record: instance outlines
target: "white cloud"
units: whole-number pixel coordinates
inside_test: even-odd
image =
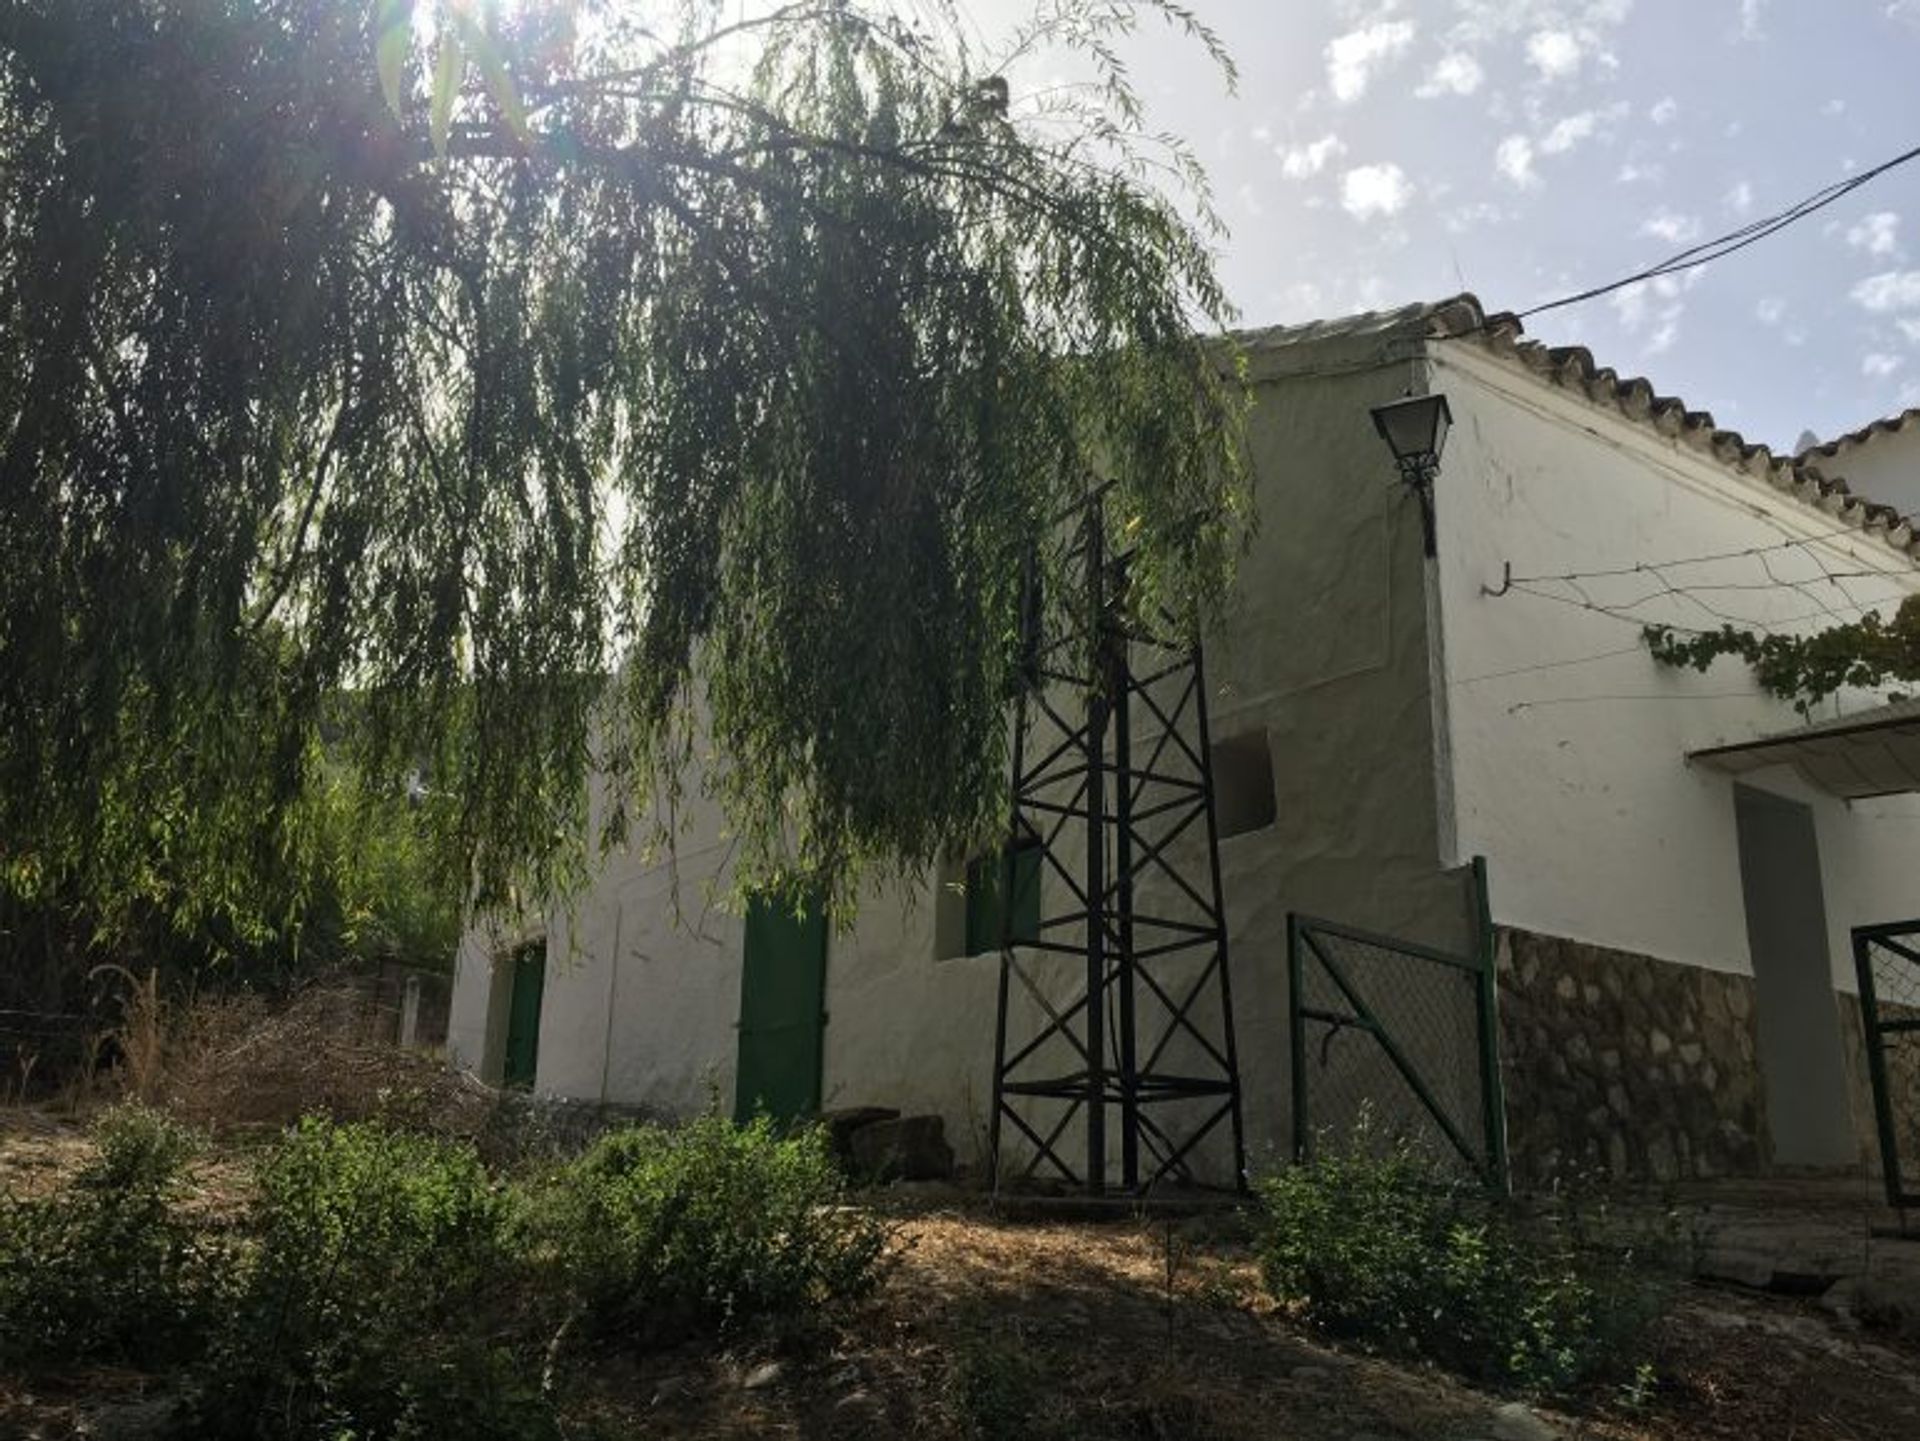
[[[1697,217],[1662,210],[1647,218],[1640,227],[1641,233],[1672,244],[1685,244],[1697,238],[1700,231],[1700,223]]]
[[[1670,96],[1662,99],[1649,108],[1648,117],[1655,126],[1664,126],[1672,122],[1678,113],[1678,102]]]
[[[1444,55],[1415,93],[1419,98],[1433,98],[1445,95],[1464,96],[1474,94],[1483,83],[1484,73],[1480,64],[1471,53],[1456,51]]]
[[[1875,351],[1864,356],[1861,363],[1861,374],[1869,378],[1885,378],[1899,369],[1904,362],[1902,357]]]
[[[1920,28],[1920,0],[1889,0],[1885,12],[1887,17]]]
[[[1480,201],[1462,205],[1447,212],[1443,217],[1444,228],[1451,234],[1464,234],[1482,225],[1511,220],[1512,214],[1508,208],[1492,202]]]
[[[1920,309],[1920,270],[1883,272],[1859,281],[1850,291],[1850,299],[1873,314]]]
[[[1847,230],[1845,238],[1849,245],[1875,257],[1893,256],[1897,250],[1897,234],[1900,218],[1896,213],[1883,211],[1869,214]]]
[[[1901,318],[1896,322],[1903,335],[1911,343],[1920,344],[1920,318]]]
[[[1334,159],[1345,152],[1346,146],[1337,135],[1330,133],[1305,145],[1286,147],[1280,151],[1283,175],[1290,180],[1304,180],[1319,174]]]
[[[1569,30],[1541,30],[1530,36],[1526,46],[1528,59],[1543,80],[1552,80],[1572,76],[1580,67],[1584,54],[1581,38]]]
[[[1411,198],[1411,186],[1399,165],[1385,163],[1352,168],[1343,175],[1341,185],[1341,205],[1356,221],[1396,215]]]
[[[1497,170],[1516,186],[1529,187],[1538,184],[1538,176],[1533,168],[1534,148],[1532,143],[1525,135],[1510,135],[1502,140],[1496,149],[1495,162]]]
[[[1822,107],[1822,114],[1831,117],[1837,117],[1845,113],[1847,107],[1844,99],[1835,97],[1824,103]]]
[[[1621,166],[1615,177],[1617,184],[1631,184],[1641,182],[1658,182],[1664,178],[1664,167],[1655,163],[1641,163],[1629,161]]]
[[[1249,133],[1249,137],[1254,143],[1262,145],[1270,145],[1273,140],[1273,134],[1271,128],[1264,123],[1255,126]]]
[[[1326,46],[1325,55],[1329,84],[1335,99],[1343,104],[1355,101],[1364,94],[1376,70],[1401,55],[1413,41],[1416,27],[1411,20],[1381,20],[1337,37]]]
[[[1616,122],[1626,115],[1626,107],[1623,101],[1599,110],[1588,110],[1564,117],[1553,125],[1539,141],[1538,150],[1544,154],[1559,154],[1567,152],[1583,141],[1593,136],[1603,122]]]
[[[1680,325],[1686,310],[1685,292],[1693,288],[1700,278],[1702,267],[1695,266],[1677,275],[1664,275],[1645,282],[1637,282],[1612,293],[1608,298],[1623,331],[1636,335],[1650,327],[1642,350],[1650,356],[1672,349],[1680,333]]]
[[[1637,329],[1644,322],[1647,306],[1647,288],[1644,282],[1636,282],[1613,292],[1609,299],[1609,304],[1614,310],[1622,326],[1629,331]]]
[[[1743,39],[1752,40],[1762,38],[1765,0],[1740,0],[1740,34]]]
[[[1752,186],[1747,180],[1740,180],[1731,187],[1724,198],[1724,203],[1728,209],[1737,215],[1746,215],[1752,208],[1754,198]]]
[[[1776,326],[1785,315],[1786,301],[1779,297],[1764,297],[1755,304],[1755,316],[1763,325]]]

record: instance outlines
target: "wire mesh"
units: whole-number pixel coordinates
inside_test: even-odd
[[[1301,927],[1300,1005],[1304,1019],[1304,1118],[1313,1146],[1342,1145],[1353,1139],[1374,1147],[1407,1142],[1440,1164],[1475,1173],[1489,1168],[1480,1061],[1481,994],[1478,976],[1467,967],[1307,923]]]
[[[1868,948],[1874,1005],[1867,1042],[1878,1050],[1886,1094],[1882,1102],[1887,1129],[1882,1144],[1891,1143],[1907,1190],[1913,1191],[1920,1182],[1920,961],[1873,941]],[[1911,950],[1920,934],[1902,934],[1897,942]]]

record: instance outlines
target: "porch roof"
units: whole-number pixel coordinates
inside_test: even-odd
[[[1789,764],[1809,783],[1837,797],[1850,800],[1920,791],[1920,700],[1903,700],[1748,741],[1689,751],[1689,761],[1735,775],[1770,766]]]

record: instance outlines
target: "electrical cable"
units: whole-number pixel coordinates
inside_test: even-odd
[[[1859,534],[1858,528],[1851,526],[1810,536],[1790,538],[1773,544],[1688,556],[1657,562],[1639,562],[1629,566],[1552,574],[1516,575],[1511,578],[1517,584],[1623,577],[1640,573],[1763,555],[1770,552],[1795,548]]]
[[[1513,318],[1520,320],[1595,299],[1625,288],[1721,259],[1772,235],[1834,203],[1881,176],[1920,157],[1919,145],[1843,181],[1835,181],[1779,212],[1683,250],[1650,267],[1620,279],[1518,311]]]

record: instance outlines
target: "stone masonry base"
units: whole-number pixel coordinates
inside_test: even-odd
[[[1767,1169],[1766,1115],[1750,979],[1504,927],[1497,942],[1501,1045],[1511,1156],[1517,1182],[1533,1185],[1574,1176],[1623,1182],[1759,1175]]]

